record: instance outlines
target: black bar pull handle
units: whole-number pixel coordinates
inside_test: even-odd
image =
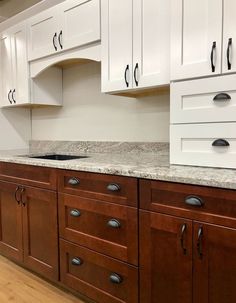
[[[125,71],[124,76],[125,82],[127,87],[129,87],[129,81],[127,79],[127,74],[129,70],[129,65],[127,65]]]
[[[8,99],[10,103],[11,104],[12,104],[12,100],[10,98],[11,93],[12,95],[12,91],[11,89],[8,93]]]
[[[15,96],[16,90],[15,88],[12,92],[12,99],[15,104],[16,102]]]
[[[63,34],[62,30],[61,30],[58,37],[58,41],[61,48],[62,49],[63,49],[62,40],[62,34]]]
[[[187,254],[187,250],[185,246],[184,245],[184,236],[186,232],[187,228],[187,224],[183,224],[181,228],[181,232],[180,241],[181,247],[183,251],[184,255],[185,255]]]
[[[226,147],[230,146],[230,144],[227,140],[223,139],[216,139],[212,144],[212,146],[217,147]]]
[[[57,50],[57,46],[55,42],[55,40],[57,37],[57,33],[55,33],[53,37],[53,45],[55,49],[56,52]]]
[[[226,101],[231,100],[231,96],[229,94],[225,93],[220,93],[216,95],[213,99],[213,101]]]
[[[202,259],[203,255],[202,243],[203,233],[203,227],[201,227],[203,226],[199,227],[197,239],[197,250],[199,258]]]
[[[227,62],[228,70],[231,70],[232,66],[230,59],[230,52],[232,45],[232,38],[229,38],[228,42],[227,53]]]
[[[211,54],[211,66],[212,72],[215,72],[215,61],[214,63],[215,56],[214,56],[216,48],[216,42],[214,41],[212,45]]]
[[[139,67],[138,63],[136,63],[134,71],[134,78],[136,86],[138,86],[139,85],[137,72]]]
[[[19,199],[18,195],[18,191],[21,189],[20,186],[17,186],[16,190],[15,191],[15,199],[18,204],[18,206],[21,202],[21,196]]]

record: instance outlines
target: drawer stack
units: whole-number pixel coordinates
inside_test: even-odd
[[[67,286],[98,302],[106,303],[118,303],[122,302],[135,303],[138,299],[138,222],[137,199],[137,180],[138,179],[81,172],[59,171],[59,225],[61,281]]]
[[[171,116],[170,139],[170,160],[171,164],[178,164],[207,166],[231,168],[236,168],[236,163],[235,159],[236,151],[236,84],[236,75],[230,75],[218,77],[181,82],[171,83]]]

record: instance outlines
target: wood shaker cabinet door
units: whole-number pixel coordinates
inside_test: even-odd
[[[236,302],[236,229],[232,229],[220,226],[205,224],[197,221],[194,225],[193,262],[194,262],[193,273],[194,288],[193,303],[229,303]]]
[[[138,270],[136,267],[128,265],[124,263],[82,247],[60,239],[60,257],[61,279],[62,283],[71,288],[94,300],[98,303],[138,303]]]
[[[79,196],[64,194],[59,194],[59,217],[60,237],[104,254],[132,264],[137,265],[138,261],[138,212],[136,208],[113,204],[97,200],[84,198]]]
[[[188,220],[171,216],[144,211],[140,211],[140,303],[192,303],[192,222]]]
[[[23,260],[22,234],[22,209],[21,204],[17,202],[15,198],[15,194],[17,195],[16,198],[19,199],[19,188],[16,184],[12,183],[0,182],[0,253],[9,258],[22,262]]]
[[[31,269],[50,279],[57,280],[58,278],[58,246],[57,201],[57,194],[53,192],[45,190],[27,187],[24,190],[22,197],[23,219],[23,227],[24,233],[23,237],[24,245],[24,264]]]

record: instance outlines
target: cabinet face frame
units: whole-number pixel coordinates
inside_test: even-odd
[[[222,20],[223,4],[222,0],[203,0],[199,1],[191,0],[177,0],[172,1],[171,14],[172,21],[171,24],[171,80],[176,80],[199,77],[217,75],[221,73],[222,35]],[[214,56],[212,61],[215,66],[215,70],[213,73],[211,65],[211,52]],[[190,35],[194,30],[198,33],[201,32],[201,35]],[[200,20],[199,16],[204,16],[205,13],[205,20]],[[213,43],[216,42],[216,47],[214,50]],[[183,15],[185,11],[187,15]],[[199,28],[200,24],[203,28]]]

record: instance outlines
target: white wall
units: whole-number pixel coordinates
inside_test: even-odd
[[[167,93],[138,99],[114,96],[102,94],[100,86],[101,78],[100,63],[90,63],[88,64],[72,67],[64,70],[63,75],[64,106],[61,108],[40,108],[32,110],[32,139],[37,140],[67,140],[116,141],[169,141],[169,94]]]

